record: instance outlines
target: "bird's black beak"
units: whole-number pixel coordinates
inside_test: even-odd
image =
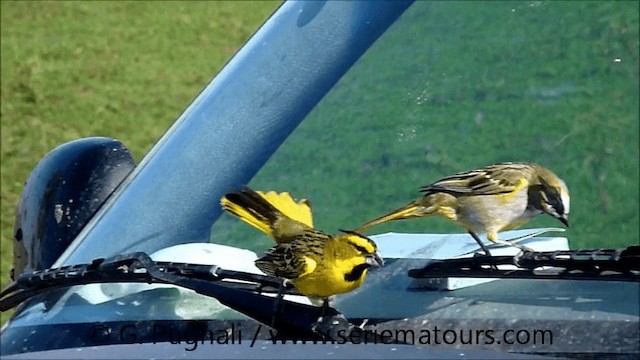
[[[384,261],[383,259],[379,257],[377,253],[374,253],[374,254],[366,256],[366,258],[365,263],[371,267],[379,267],[384,266]]]
[[[565,226],[569,228],[570,226],[569,222],[568,217],[566,214],[562,214],[562,215],[556,217],[559,221],[563,223]]]

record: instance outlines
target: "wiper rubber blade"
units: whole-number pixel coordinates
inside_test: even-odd
[[[223,269],[215,265],[204,265],[168,262],[155,262],[146,253],[138,252],[130,254],[97,259],[88,264],[74,265],[22,274],[11,284],[0,293],[0,311],[5,311],[36,295],[58,288],[97,283],[137,282],[170,284],[193,290],[200,294],[214,298],[223,304],[248,316],[264,324],[271,325],[283,336],[294,336],[298,338],[325,339],[334,333],[335,327],[329,329],[326,324],[339,324],[338,328],[348,332],[354,327],[339,312],[330,307],[319,307],[266,296],[260,293],[275,293],[281,289],[282,280],[276,277]],[[293,288],[284,288],[284,294],[300,295]],[[220,281],[225,279],[237,281]],[[317,321],[322,318],[322,322]]]
[[[26,293],[20,297],[30,297],[42,291],[47,291],[57,288],[96,283],[121,283],[125,282],[166,283],[171,284],[175,281],[174,275],[213,281],[228,279],[245,281],[249,283],[238,283],[228,282],[224,286],[243,288],[250,290],[259,290],[263,292],[276,292],[280,283],[279,279],[264,275],[222,269],[215,265],[207,265],[167,262],[155,262],[146,253],[138,252],[129,254],[106,258],[95,259],[90,263],[36,271],[19,275],[14,282],[0,292],[0,312],[15,306],[22,301],[10,301],[9,295],[14,296],[20,293]]]
[[[409,276],[415,278],[447,278],[451,277],[472,278],[501,278],[579,280],[599,280],[640,282],[640,246],[630,246],[624,249],[569,250],[545,252],[525,252],[515,256],[494,256],[478,255],[468,258],[458,258],[432,261],[422,268],[409,270]],[[497,269],[498,265],[511,265],[517,268]]]

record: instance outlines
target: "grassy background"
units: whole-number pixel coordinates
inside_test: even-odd
[[[1,1],[1,120],[2,124],[1,165],[1,250],[0,283],[3,287],[9,282],[9,271],[12,266],[12,246],[14,211],[24,183],[36,163],[55,146],[76,138],[91,136],[105,136],[117,138],[129,147],[138,161],[241,45],[280,4],[276,1],[168,2],[35,2]]]
[[[638,243],[639,119],[638,2],[523,2],[451,3],[419,2],[370,50],[311,113],[250,184],[257,188],[289,191],[313,201],[317,226],[328,231],[352,227],[416,197],[418,187],[445,175],[502,160],[535,161],[548,166],[566,180],[572,192],[571,229],[566,233],[573,247],[617,247]],[[277,6],[278,2],[2,2],[2,194],[0,283],[4,286],[9,280],[14,209],[25,179],[38,160],[55,146],[78,137],[101,135],[121,139],[138,161],[241,44]],[[261,250],[272,244],[241,222],[226,215],[213,226],[213,240]],[[375,231],[460,232],[458,228],[439,219],[425,219],[383,226]],[[553,219],[540,217],[530,226],[559,226]]]
[[[549,167],[567,182],[572,196],[570,220],[572,225],[565,234],[572,248],[621,247],[639,243],[639,142],[638,2],[417,2],[386,32],[312,112],[251,182],[254,188],[290,191],[313,202],[316,226],[330,232],[353,227],[407,203],[419,195],[418,188],[449,174],[503,161],[533,161]],[[228,215],[214,225],[214,241],[240,244],[260,252],[270,245],[270,241]],[[432,218],[384,224],[371,232],[463,232],[458,227],[441,219]],[[541,215],[526,227],[564,227],[557,220]]]

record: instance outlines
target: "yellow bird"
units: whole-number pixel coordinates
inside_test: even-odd
[[[548,214],[569,227],[568,216],[570,208],[570,198],[568,189],[564,181],[548,169],[533,163],[509,163],[496,164],[446,177],[421,188],[422,197],[394,211],[365,223],[355,231],[361,232],[367,228],[394,220],[406,219],[439,215],[465,228],[478,243],[488,256],[489,252],[476,234],[484,233],[491,242],[515,246],[525,250],[531,250],[525,246],[499,239],[498,232],[513,229],[523,225],[532,218],[540,214]]]
[[[283,278],[291,282],[300,293],[314,300],[322,299],[326,307],[328,303],[328,298],[334,295],[349,292],[359,287],[365,279],[368,268],[383,266],[383,261],[377,253],[377,246],[374,241],[356,232],[346,231],[337,235],[330,235],[313,228],[310,203],[306,200],[296,201],[287,193],[257,192],[245,186],[238,190],[225,194],[221,200],[222,207],[242,220],[272,237],[277,244],[255,262],[256,266],[266,274]]]

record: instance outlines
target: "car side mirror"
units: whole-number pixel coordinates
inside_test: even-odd
[[[43,157],[32,171],[26,182],[17,207],[14,231],[14,267],[11,273],[12,280],[23,272],[47,269],[53,264],[120,184],[135,167],[135,162],[129,150],[118,140],[102,137],[91,137],[74,140],[59,146]]]

